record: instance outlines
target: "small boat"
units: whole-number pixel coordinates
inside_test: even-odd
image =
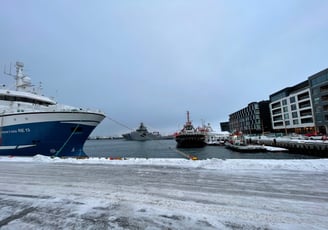
[[[241,133],[236,133],[231,136],[229,141],[225,142],[225,147],[235,151],[242,152],[248,152],[246,153],[255,152],[266,152],[267,150],[267,149],[264,145],[260,145],[248,144],[244,137]]]
[[[200,130],[193,127],[192,123],[189,118],[189,111],[187,111],[187,120],[182,130],[175,134],[175,139],[177,143],[177,147],[180,148],[190,148],[203,147],[206,145],[205,138],[205,133]]]
[[[228,139],[229,135],[230,134],[224,133],[218,133],[214,131],[209,122],[207,125],[203,125],[201,129],[200,127],[201,132],[204,132],[205,134],[205,141],[206,145],[212,145],[216,146],[220,145],[224,145],[225,141]]]
[[[163,139],[167,138],[162,136],[158,133],[160,132],[149,132],[145,125],[141,122],[139,127],[134,131],[122,135],[124,139],[129,140],[140,141],[153,140],[157,140]]]

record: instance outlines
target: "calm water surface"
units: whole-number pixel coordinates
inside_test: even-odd
[[[317,157],[300,154],[292,154],[284,152],[274,152],[252,153],[239,153],[228,149],[223,146],[206,146],[203,148],[177,149],[175,140],[165,140],[143,141],[144,142],[136,141],[127,141],[123,139],[116,140],[89,140],[85,143],[84,150],[91,157],[110,157],[117,158],[115,157],[134,158],[186,158],[179,152],[198,157],[198,159],[207,159],[211,158],[226,159],[315,159]]]

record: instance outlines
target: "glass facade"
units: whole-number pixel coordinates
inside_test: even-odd
[[[236,112],[229,115],[229,124],[231,132],[240,131],[244,133],[252,134],[257,133],[261,133],[264,131],[271,131],[272,127],[270,118],[270,114],[269,101],[262,101],[258,102],[252,102],[246,107]]]
[[[326,119],[328,116],[328,69],[326,69],[310,77],[309,78],[310,87],[312,95],[313,110],[314,116],[313,116],[315,124],[316,130],[321,133],[327,134],[328,132],[328,119]]]

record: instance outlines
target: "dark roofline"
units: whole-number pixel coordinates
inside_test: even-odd
[[[306,80],[304,81],[303,81],[293,86],[289,87],[287,87],[274,93],[269,96],[270,98],[274,96],[283,92],[286,92],[287,95],[289,95],[293,92],[295,92],[301,89],[303,89],[307,87],[309,87],[309,82],[310,81]]]
[[[328,72],[328,68],[327,68],[323,70],[308,77],[309,81],[310,80],[316,77],[320,76],[324,73]]]

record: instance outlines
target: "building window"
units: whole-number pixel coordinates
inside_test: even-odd
[[[293,124],[296,125],[300,124],[299,123],[299,121],[297,120],[293,120]]]
[[[320,92],[324,92],[328,91],[328,85],[325,85],[320,87]]]
[[[283,107],[283,112],[288,112],[288,108],[287,107]]]
[[[302,109],[300,108],[310,107],[311,106],[310,101],[306,101],[299,103],[299,108]]]
[[[321,98],[322,101],[328,101],[328,95],[323,95]]]
[[[296,97],[298,97],[298,101],[303,100],[309,98],[309,93],[307,92],[300,94]]]
[[[284,115],[284,119],[289,119],[289,114],[287,113],[285,114]]]
[[[287,105],[287,100],[285,99],[283,100],[282,101],[282,105]]]
[[[328,105],[323,105],[323,111],[328,111]]]
[[[290,121],[285,121],[285,126],[289,126],[290,125]]]
[[[316,122],[321,123],[323,118],[321,114],[316,114],[315,116]]]
[[[283,126],[283,122],[276,122],[275,121],[274,126]]]
[[[280,116],[276,116],[272,119],[275,121],[283,120],[282,119],[282,115],[278,115]]]
[[[281,109],[279,108],[280,109],[276,109],[272,111],[273,116],[274,115],[281,114]]]
[[[294,97],[290,97],[290,103],[294,103],[295,101],[295,97],[293,96]]]
[[[302,124],[309,123],[313,123],[313,119],[311,118],[305,118],[301,119],[301,121]]]
[[[280,102],[277,102],[271,105],[272,109],[278,108],[281,107],[281,106]]]
[[[297,118],[298,117],[298,113],[296,112],[292,112],[292,118]]]
[[[315,98],[314,99],[314,104],[318,104],[320,100],[320,99],[321,98],[317,97]]]
[[[328,80],[328,74],[323,74],[325,75],[322,75],[311,80],[312,87],[313,86],[317,85]]]
[[[292,112],[293,111],[297,109],[296,104],[292,104],[291,107]]]
[[[306,116],[311,116],[312,114],[312,110],[310,109],[306,109],[308,110],[304,110],[300,111],[300,115],[301,117]]]
[[[319,88],[314,88],[312,91],[313,95],[318,95],[320,93]]]

